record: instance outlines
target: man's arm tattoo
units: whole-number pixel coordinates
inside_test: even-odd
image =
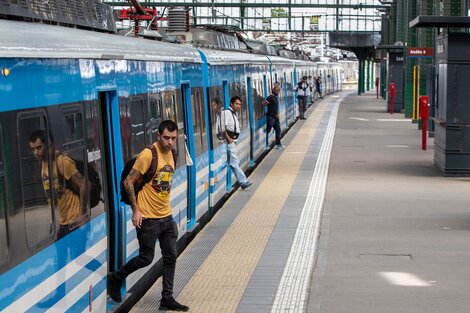
[[[127,175],[132,178],[135,177],[135,176],[137,172],[135,169],[131,169],[130,173]]]

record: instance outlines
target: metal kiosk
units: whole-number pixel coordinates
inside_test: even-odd
[[[453,33],[448,33],[436,37],[434,62],[436,75],[435,86],[435,94],[429,95],[430,101],[434,107],[435,116],[431,117],[435,123],[434,160],[435,164],[443,171],[444,175],[461,176],[470,176],[470,88],[467,87],[470,80],[470,34],[457,32]],[[410,22],[410,27],[470,27],[470,17],[462,16],[419,16]]]

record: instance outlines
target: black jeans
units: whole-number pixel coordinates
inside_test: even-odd
[[[268,135],[271,131],[271,130],[273,127],[275,131],[276,145],[281,145],[281,141],[280,140],[281,136],[281,132],[280,123],[279,119],[273,116],[269,115],[267,115],[267,127],[266,134]]]
[[[128,262],[116,272],[116,277],[123,279],[135,271],[151,264],[154,257],[156,240],[159,240],[163,261],[163,280],[162,298],[167,299],[173,297],[173,286],[176,264],[177,255],[176,244],[178,232],[176,223],[171,216],[159,219],[143,219],[141,228],[136,228],[139,245],[139,255],[135,257]]]
[[[298,96],[298,98],[299,114],[300,118],[304,118],[304,112],[306,111],[307,101],[307,96]]]

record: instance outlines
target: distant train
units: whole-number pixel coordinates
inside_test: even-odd
[[[235,186],[235,178],[227,166],[225,143],[217,141],[215,130],[215,115],[210,102],[218,98],[227,108],[230,97],[237,94],[244,100],[239,115],[241,130],[239,139],[241,167],[246,171],[261,159],[267,147],[274,145],[274,134],[266,135],[265,108],[262,103],[275,81],[281,84],[280,103],[281,126],[284,132],[296,121],[297,111],[294,86],[302,75],[322,76],[323,93],[332,93],[342,89],[343,73],[341,67],[333,63],[318,64],[312,62],[246,53],[198,49],[188,45],[179,45],[44,24],[0,20],[0,27],[3,31],[0,49],[0,239],[0,312],[41,312],[50,309],[55,312],[106,312],[112,304],[107,300],[106,276],[138,253],[138,241],[131,221],[132,211],[120,201],[119,188],[120,175],[126,162],[155,140],[156,127],[163,118],[177,121],[179,158],[171,193],[174,217],[179,229],[179,246],[183,248],[187,241],[210,217]],[[29,136],[36,129],[53,135],[56,148],[65,154],[92,167],[94,171],[84,168],[85,179],[98,172],[101,190],[98,204],[90,209],[91,196],[87,193],[84,199],[87,204],[76,223],[69,223],[70,233],[58,240],[59,216],[54,190],[45,193],[44,184],[55,184],[45,176],[29,145]],[[156,255],[153,265],[140,270],[128,277],[123,290],[136,297],[157,274],[160,256]],[[191,157],[193,165],[187,166],[185,149]],[[53,168],[53,156],[49,155],[46,163]]]

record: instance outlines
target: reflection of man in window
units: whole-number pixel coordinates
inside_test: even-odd
[[[41,162],[41,177],[44,190],[48,198],[49,205],[55,204],[59,210],[59,222],[60,226],[56,239],[60,239],[85,222],[87,217],[82,214],[82,209],[85,205],[85,180],[83,175],[79,172],[73,159],[66,155],[55,149],[53,141],[52,135],[49,136],[48,144],[46,145],[46,132],[43,130],[36,130],[29,136],[29,144],[35,157]],[[48,157],[52,158],[52,170],[49,171]],[[48,176],[52,173],[52,179]],[[54,201],[51,201],[51,197],[54,197]],[[47,145],[49,148],[49,152],[47,152]],[[50,184],[52,181],[52,191]]]

